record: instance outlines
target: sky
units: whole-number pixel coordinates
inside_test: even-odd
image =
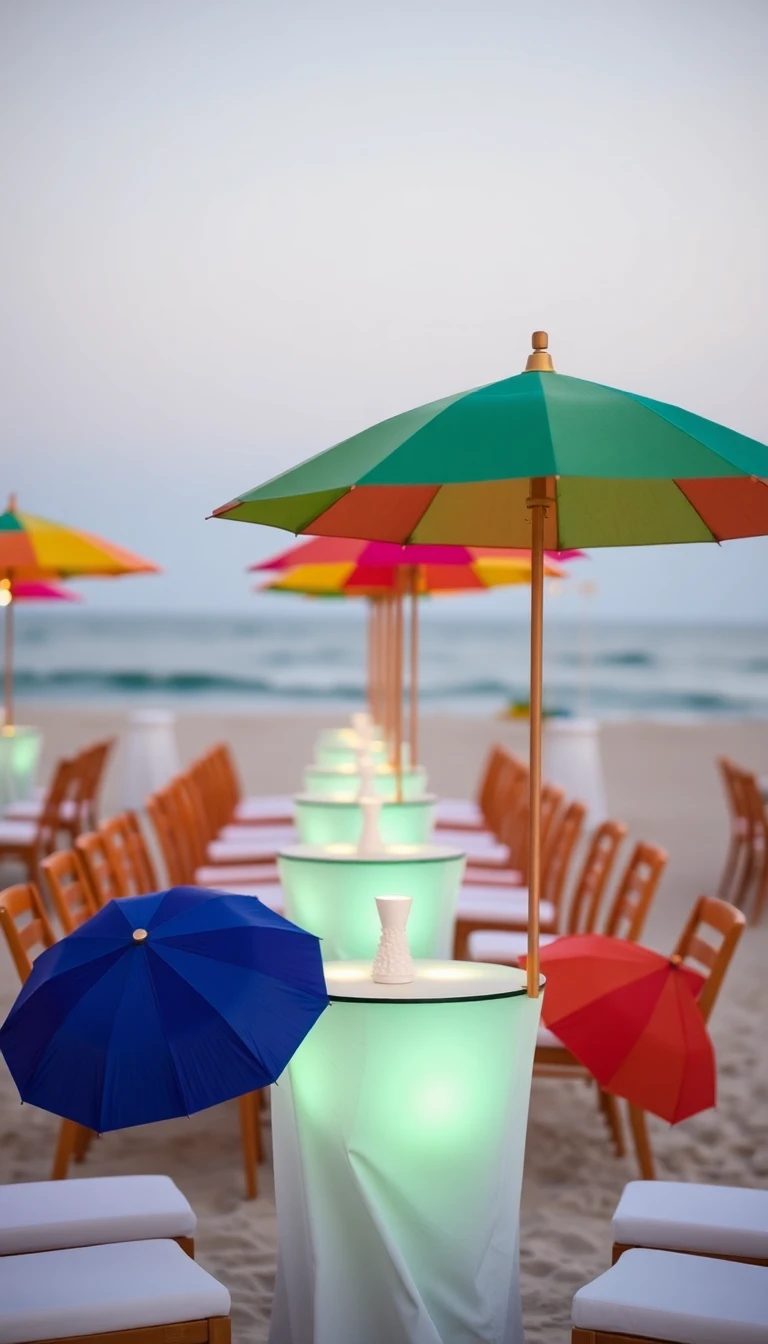
[[[286,533],[205,518],[213,507],[366,426],[401,410],[523,369],[533,328],[546,328],[557,369],[676,403],[764,441],[768,438],[768,290],[768,5],[762,0],[529,1],[459,0],[4,0],[0,19],[0,492],[17,491],[21,508],[100,533],[161,563],[163,576],[80,586],[90,606],[118,610],[256,610],[243,567],[287,545]],[[768,621],[768,539],[716,545],[595,551],[582,570],[596,586],[593,609],[604,618]],[[511,599],[494,593],[476,604],[485,616]]]

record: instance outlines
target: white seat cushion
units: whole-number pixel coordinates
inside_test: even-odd
[[[101,1243],[195,1235],[196,1216],[185,1197],[169,1177],[161,1175],[137,1175],[24,1183],[0,1186],[0,1255],[5,1255],[91,1245]]]
[[[217,837],[217,841],[241,846],[252,845],[259,847],[266,845],[272,845],[279,846],[298,842],[298,832],[293,824],[284,824],[278,825],[269,823],[262,826],[248,826],[244,824],[231,824],[223,827]]]
[[[247,883],[256,883],[262,880],[266,882],[274,881],[277,871],[276,864],[270,861],[258,864],[241,864],[204,866],[195,871],[195,884],[201,886],[208,886],[219,889],[222,883],[231,884],[241,881]]]
[[[522,873],[518,870],[507,867],[497,869],[474,866],[472,857],[470,857],[465,870],[464,881],[469,885],[491,885],[506,889],[515,888],[520,889],[524,885]]]
[[[33,1341],[223,1317],[230,1313],[229,1292],[171,1240],[145,1240],[0,1258],[0,1344],[24,1344]]]
[[[39,819],[44,809],[44,799],[31,799],[14,803],[5,809],[3,815],[4,819],[15,820],[33,821]],[[76,803],[72,800],[65,800],[61,805],[60,814],[63,821],[75,820],[76,814]]]
[[[496,841],[481,848],[468,849],[469,859],[469,864],[478,867],[494,868],[506,870],[509,866],[510,854],[509,847]]]
[[[207,858],[211,864],[221,863],[225,864],[266,862],[275,858],[280,845],[267,841],[263,843],[252,841],[243,842],[214,840],[207,846]]]
[[[33,845],[37,834],[37,826],[35,822],[27,821],[16,821],[1,819],[0,824],[0,844],[11,845]]]
[[[493,924],[507,921],[511,924],[527,923],[528,911],[528,889],[520,888],[500,889],[492,887],[470,886],[462,886],[459,893],[457,905],[457,917],[472,920],[486,919]],[[554,923],[556,912],[551,902],[541,901],[539,905],[539,915],[542,925]]]
[[[469,954],[471,959],[482,962],[499,963],[513,966],[517,965],[518,958],[527,954],[527,935],[523,932],[478,931],[469,935]],[[540,946],[545,946],[557,938],[557,934],[541,934],[539,940]]]
[[[484,855],[490,849],[497,846],[498,842],[494,834],[487,830],[465,830],[440,827],[440,843],[455,845],[464,849],[466,853],[472,855],[479,854]]]
[[[768,1260],[768,1190],[661,1181],[633,1181],[626,1186],[613,1217],[613,1241],[626,1245]]]
[[[217,886],[213,889],[225,894],[250,896],[261,900],[264,905],[278,913],[282,913],[285,901],[284,890],[278,882],[259,884],[236,884]]]
[[[241,800],[235,810],[235,817],[236,821],[255,822],[293,820],[293,798],[289,796],[251,796]]]
[[[684,1344],[765,1344],[768,1339],[768,1268],[665,1251],[639,1249],[627,1251],[611,1269],[577,1292],[573,1300],[572,1325],[588,1330],[615,1332]]]
[[[547,1026],[540,1025],[537,1032],[536,1046],[546,1048],[563,1048],[563,1044]]]
[[[481,810],[476,802],[469,800],[442,798],[437,802],[436,811],[437,824],[484,825],[484,818]]]

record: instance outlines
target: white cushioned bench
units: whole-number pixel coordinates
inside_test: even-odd
[[[188,1202],[171,1178],[161,1175],[139,1175],[0,1185],[0,1256],[13,1256],[24,1253],[157,1238],[194,1238],[197,1217]]]
[[[170,1240],[145,1240],[0,1258],[0,1344],[27,1344],[31,1341],[55,1340],[76,1336],[229,1318],[230,1302],[229,1292]]]
[[[674,1344],[765,1344],[768,1339],[768,1269],[760,1266],[659,1250],[632,1249],[625,1252],[614,1266],[577,1292],[572,1303],[573,1344],[589,1340],[591,1331],[620,1341],[622,1335],[632,1337],[633,1342],[662,1340]]]
[[[755,1261],[768,1261],[768,1190],[661,1181],[633,1181],[626,1186],[613,1217],[613,1239],[616,1249],[623,1246],[666,1249]]]

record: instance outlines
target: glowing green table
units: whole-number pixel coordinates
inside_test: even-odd
[[[342,729],[340,730],[327,730],[319,735],[315,745],[315,761],[317,765],[332,767],[339,765],[355,765],[361,740],[354,729]],[[387,759],[386,745],[379,739],[371,739],[369,746],[368,753],[376,763],[384,764]]]
[[[347,798],[356,798],[359,790],[359,776],[355,764],[334,766],[310,765],[305,770],[305,792],[315,795],[331,795]],[[426,790],[427,776],[423,766],[402,769],[403,798],[421,797]],[[375,772],[373,781],[376,792],[386,798],[396,798],[396,776],[390,766],[378,766]]]
[[[294,797],[294,813],[300,841],[305,844],[358,843],[362,829],[362,812],[358,800],[301,794]],[[434,794],[425,794],[420,797],[397,802],[384,800],[379,817],[379,831],[384,844],[425,844],[429,839],[433,829],[436,799]]]
[[[324,961],[374,957],[381,931],[374,897],[384,895],[409,895],[414,899],[408,924],[408,940],[414,957],[443,957],[451,954],[457,897],[465,862],[465,854],[457,848],[435,845],[386,847],[379,855],[360,856],[353,845],[340,843],[326,846],[294,845],[278,852],[279,877],[285,894],[285,915],[291,921],[319,937]]]
[[[43,737],[41,730],[32,726],[16,725],[0,729],[0,810],[13,803],[27,800],[32,796],[37,770],[42,749]]]
[[[518,1282],[519,1205],[530,1086],[541,1000],[527,998],[523,971],[474,963],[418,962],[411,985],[375,985],[370,978],[370,963],[328,963],[324,969],[332,1003],[310,1032],[272,1092],[274,1157],[279,1259],[269,1344],[523,1344]]]

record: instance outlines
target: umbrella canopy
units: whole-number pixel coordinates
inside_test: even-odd
[[[117,576],[127,574],[160,572],[158,566],[106,541],[87,533],[19,511],[12,495],[5,513],[0,514],[0,577],[26,581],[42,579],[93,576]]]
[[[529,912],[528,994],[538,996],[538,909],[541,892],[541,757],[544,551],[582,547],[711,541],[768,534],[768,446],[667,403],[554,373],[546,332],[536,332],[524,373],[400,414],[353,437],[215,510],[214,516],[278,526],[291,531],[396,542],[530,547],[532,554],[531,613]]]
[[[71,577],[116,577],[128,574],[160,572],[158,566],[95,536],[19,511],[13,494],[9,499],[6,511],[0,515],[0,582],[10,581],[12,596],[14,585]],[[4,651],[4,726],[13,726],[13,602],[0,600],[6,609]]]
[[[24,581],[12,581],[6,578],[0,580],[0,606],[9,605],[12,601],[16,602],[57,601],[78,602],[82,600],[80,596],[62,585],[51,581],[40,580]]]
[[[548,983],[542,1011],[544,1023],[596,1079],[602,1088],[674,1124],[715,1105],[716,1095],[714,1050],[696,1000],[705,980],[700,974],[647,948],[619,939],[589,934],[563,937],[541,949],[541,968]]]
[[[0,1032],[0,1048],[23,1100],[100,1132],[190,1114],[274,1082],[328,1003],[318,940],[252,898],[180,886],[164,892],[114,901],[38,958]]]

